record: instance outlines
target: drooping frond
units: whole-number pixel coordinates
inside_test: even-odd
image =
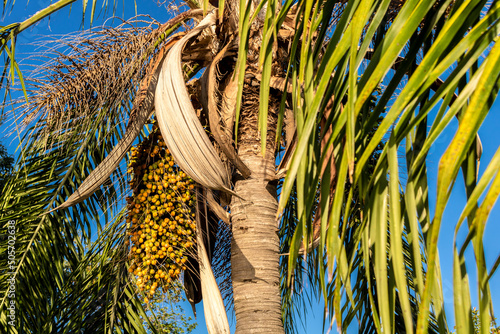
[[[126,91],[132,89],[126,85],[134,82],[121,79],[120,75],[124,72],[126,78],[131,66],[121,64],[114,60],[118,80],[114,80],[106,74],[104,78],[94,75],[93,71],[106,72],[98,69],[104,68],[108,65],[106,62],[122,56],[116,47],[120,45],[116,40],[105,40],[106,46],[110,46],[112,50],[93,54],[96,58],[81,64],[66,55],[66,60],[70,59],[69,64],[59,62],[55,69],[53,64],[45,65],[48,69],[53,70],[58,74],[63,74],[62,79],[51,74],[49,84],[43,80],[41,85],[37,80],[35,85],[48,90],[43,97],[37,90],[32,113],[28,107],[24,112],[29,114],[23,121],[28,122],[33,113],[40,110],[44,112],[41,119],[49,119],[48,123],[53,123],[57,131],[61,131],[59,122],[64,122],[65,117],[75,117],[75,115],[67,115],[53,109],[57,106],[62,108],[68,105],[81,113],[75,119],[88,120],[85,115],[103,107],[103,102],[107,104],[115,99],[116,108],[110,109],[116,112],[122,111],[121,105],[124,97],[114,93],[116,89]],[[142,129],[145,122],[151,117],[154,106],[154,93],[163,60],[167,52],[177,41],[180,36],[173,36],[154,56],[144,72],[138,71],[136,75],[143,75],[138,91],[132,104],[129,122],[125,134],[116,145],[114,149],[75,192],[60,206],[52,211],[73,205],[87,198],[104,183],[122,160]],[[165,36],[171,34],[183,21],[201,13],[201,10],[191,10],[176,17],[161,26],[153,33],[149,32],[156,38],[149,41],[149,51],[143,53],[143,50],[131,52],[130,59],[137,58],[134,66],[144,67],[144,61],[149,60],[148,53],[153,54],[156,45],[162,42]],[[77,92],[81,94],[80,98],[93,99],[106,89],[110,89],[108,96],[104,93],[103,100],[87,106],[80,101]],[[84,81],[82,92],[70,86],[72,77]],[[112,84],[102,84],[102,80],[116,82],[116,87]],[[135,44],[147,43],[147,37],[144,41],[138,40]],[[95,49],[97,43],[93,40],[90,44]],[[101,90],[95,90],[99,85],[101,81]],[[51,85],[55,80],[59,85]],[[77,97],[71,96],[69,89]],[[111,60],[106,60],[111,55]],[[57,101],[54,105],[53,98]],[[64,91],[63,87],[69,90]],[[116,28],[119,33],[120,28]],[[63,69],[68,69],[67,73]]]
[[[197,242],[199,269],[201,288],[204,300],[204,313],[206,325],[209,333],[214,334],[218,333],[225,334],[229,334],[230,330],[227,316],[221,293],[212,270],[212,265],[208,255],[208,251],[205,246],[204,239],[208,236],[204,236],[203,233],[198,232],[196,236],[197,238]],[[197,231],[202,231],[202,216],[200,210],[197,210],[196,217],[197,227]],[[202,197],[199,189],[197,192],[197,198]],[[208,219],[208,215],[205,215],[205,219]]]
[[[22,22],[17,22],[0,27],[0,54],[6,55],[4,66],[0,80],[0,88],[5,90],[4,99],[10,95],[8,93],[14,82],[17,75],[27,101],[26,87],[24,81],[22,72],[16,59],[16,40],[17,36],[46,18],[67,6],[75,2],[77,0],[60,0],[49,4],[44,8],[31,15]],[[97,0],[84,1],[82,8],[82,24],[85,20],[86,16],[90,14],[90,26],[94,21],[96,10],[101,9],[101,14],[108,13],[111,7],[114,16],[117,8],[117,4],[114,0],[112,6],[106,1],[102,1],[100,7]],[[3,0],[3,8],[4,14],[8,11],[7,7],[11,7],[10,10],[17,5],[15,1]],[[2,107],[2,113],[4,104]]]
[[[60,53],[55,61],[42,67],[29,82],[34,88],[29,89],[31,99],[30,104],[20,107],[24,115],[32,115],[36,123],[22,136],[20,157],[15,171],[2,193],[0,213],[0,227],[6,231],[11,221],[16,223],[16,267],[9,271],[6,253],[7,249],[2,248],[1,276],[1,309],[5,310],[9,303],[7,278],[15,280],[19,293],[16,301],[20,311],[16,317],[28,331],[39,333],[73,328],[75,332],[84,328],[101,332],[106,331],[145,332],[141,318],[148,321],[127,270],[124,224],[120,219],[104,230],[102,221],[110,222],[116,213],[125,190],[122,183],[124,176],[120,168],[108,171],[104,184],[91,192],[86,200],[71,208],[64,208],[43,216],[47,208],[58,206],[79,188],[99,164],[109,156],[126,131],[125,124],[138,115],[132,104],[137,88],[148,71],[149,64],[163,44],[165,37],[179,27],[181,20],[173,25],[156,29],[146,26],[143,30],[134,27],[97,30],[66,44],[74,51],[70,54]],[[92,249],[87,247],[96,237],[100,239]],[[3,317],[0,321],[7,328],[7,318]],[[82,310],[90,316],[82,318]]]
[[[14,83],[16,75],[18,76],[21,83],[22,89],[26,98],[26,88],[23,79],[22,71],[20,71],[15,52],[16,46],[16,37],[25,30],[29,28],[51,14],[70,4],[77,0],[60,0],[41,10],[22,22],[18,22],[3,26],[0,27],[0,54],[6,53],[4,66],[0,80],[0,89],[4,89],[8,92],[10,88]],[[4,0],[3,5],[4,12],[8,1],[7,0]],[[6,101],[4,100],[2,104],[2,114],[4,104]],[[9,95],[5,93],[4,98],[5,98]],[[15,1],[10,5],[14,6]]]
[[[167,56],[162,68],[155,98],[155,106],[161,132],[165,141],[176,161],[183,170],[198,183],[206,188],[231,192],[230,187],[230,178],[219,157],[203,128],[194,110],[186,88],[182,83],[183,77],[181,59],[183,49],[188,40],[200,34],[205,28],[215,25],[216,13],[212,12],[205,17],[201,22],[178,42]]]
[[[90,121],[88,116],[100,109],[106,109],[108,113],[107,119],[118,113],[129,112],[128,99],[134,94],[142,79],[146,75],[148,66],[152,58],[158,51],[158,47],[165,38],[165,33],[171,34],[172,28],[176,28],[180,22],[162,26],[155,22],[149,23],[139,20],[135,22],[126,22],[115,28],[105,28],[54,40],[54,44],[45,47],[47,51],[39,56],[40,60],[48,59],[47,63],[37,67],[26,81],[30,84],[29,95],[29,103],[22,106],[22,116],[24,125],[34,120],[46,122],[43,128],[43,134],[49,134],[55,131],[63,132],[65,123],[69,121],[80,122],[87,126]],[[135,27],[140,23],[142,27]]]
[[[480,153],[477,132],[497,94],[499,77],[498,64],[498,39],[500,28],[500,6],[486,1],[409,1],[401,2],[364,0],[341,3],[305,0],[297,2],[287,1],[281,5],[267,1],[260,53],[261,91],[259,123],[263,151],[266,143],[268,99],[277,46],[282,38],[278,33],[287,18],[295,18],[295,25],[285,78],[290,96],[287,103],[292,106],[297,128],[297,142],[281,193],[280,210],[284,210],[295,186],[298,205],[297,214],[299,220],[290,249],[288,276],[290,280],[303,248],[312,238],[315,213],[321,208],[317,257],[321,258],[324,250],[328,262],[317,275],[330,278],[322,290],[339,329],[345,327],[356,313],[367,317],[371,328],[381,332],[404,329],[407,333],[445,332],[448,328],[444,314],[437,246],[442,214],[461,166],[468,183],[467,195],[470,199],[465,214],[471,231],[465,244],[457,246],[455,288],[464,300],[470,300],[467,283],[457,278],[466,276],[463,251],[470,243],[474,249],[481,278],[478,293],[487,325],[492,307],[487,279],[497,270],[495,265],[489,272],[485,266],[482,234],[490,206],[498,198],[494,182],[496,174],[484,174],[484,181],[477,180],[477,158]],[[459,129],[441,162],[438,180],[438,204],[434,217],[429,208],[426,156],[439,135],[455,117],[459,118]],[[241,19],[239,66],[245,67],[251,26],[259,19],[242,8]],[[461,304],[457,298],[455,306],[464,331],[469,327],[470,303]],[[358,292],[362,281],[370,292],[369,307],[362,311]],[[364,271],[365,280],[352,281],[354,267]],[[322,168],[332,152],[334,167]],[[476,196],[483,192],[489,194],[481,205]],[[398,158],[398,149],[405,149],[405,159]],[[499,166],[497,160],[492,160],[491,169]],[[322,200],[318,206],[318,184]],[[406,169],[402,172],[399,167],[403,161]],[[354,236],[347,234],[355,225]],[[376,151],[379,156],[375,161],[371,158]],[[489,193],[485,185],[492,181]],[[325,287],[334,287],[330,295]],[[433,110],[438,110],[437,116],[431,117]],[[434,314],[434,320],[429,322],[429,314]],[[240,85],[245,78],[240,72]],[[329,130],[326,139],[320,136]]]
[[[40,333],[61,330],[65,328],[80,328],[84,325],[97,331],[109,330],[117,326],[123,328],[130,325],[130,320],[144,313],[141,305],[128,281],[124,254],[122,229],[124,225],[117,222],[108,229],[102,229],[100,219],[111,221],[116,214],[118,186],[109,183],[77,208],[61,210],[41,217],[45,207],[60,203],[61,197],[73,191],[102,159],[110,152],[114,143],[123,134],[122,119],[118,116],[103,126],[101,121],[102,115],[95,114],[93,128],[89,129],[77,124],[67,129],[73,132],[75,141],[67,141],[65,136],[55,134],[48,138],[54,149],[46,152],[43,144],[35,139],[41,134],[34,128],[24,137],[22,155],[24,159],[17,167],[2,193],[0,213],[0,224],[3,236],[10,225],[14,226],[16,260],[14,266],[8,266],[6,248],[2,248],[1,273],[2,277],[1,294],[1,309],[5,311],[9,303],[9,286],[6,279],[15,280],[17,313],[16,318],[25,330]],[[116,296],[127,294],[127,304],[116,305]],[[88,139],[88,131],[94,131],[103,141],[92,141]],[[95,248],[87,248],[98,232],[101,238]],[[86,308],[91,316],[83,319],[78,312]],[[7,320],[4,316],[1,320],[3,328],[8,328]],[[121,176],[119,171],[115,176],[119,180]],[[108,208],[104,212],[99,208]]]

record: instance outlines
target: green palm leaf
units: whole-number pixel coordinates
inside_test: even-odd
[[[97,166],[104,161],[124,134],[129,115],[130,102],[135,93],[136,85],[145,74],[149,59],[155,55],[165,39],[164,29],[145,28],[99,30],[83,37],[71,56],[61,55],[56,61],[56,70],[48,64],[45,76],[30,79],[30,83],[35,89],[29,100],[35,104],[21,105],[27,120],[37,118],[36,124],[27,131],[21,141],[20,162],[2,193],[0,213],[2,236],[7,230],[9,221],[16,221],[16,263],[14,269],[9,269],[6,244],[2,243],[0,270],[2,278],[0,301],[3,316],[0,320],[3,328],[16,328],[8,325],[7,308],[9,302],[7,278],[16,280],[17,328],[36,333],[55,332],[76,332],[82,329],[100,332],[146,332],[145,324],[154,330],[138,297],[136,285],[131,282],[128,270],[125,225],[121,218],[120,196],[124,193],[123,180],[125,176],[120,168],[107,177],[104,184],[89,195],[88,199],[71,208],[62,209],[43,215],[48,208],[57,206],[78,189]],[[87,73],[99,73],[107,77],[113,70],[129,75],[111,82]],[[127,55],[122,63],[116,63],[112,58],[118,54]],[[108,61],[108,72],[92,72]],[[89,53],[94,54],[94,61],[87,64]],[[60,105],[65,105],[67,109],[59,110]],[[79,101],[75,99],[75,94],[80,94]]]
[[[329,144],[336,153],[337,183],[328,221],[322,222],[328,230],[326,250],[330,262],[328,270],[339,274],[333,281],[341,284],[347,297],[352,293],[348,277],[352,272],[342,267],[344,247],[339,247],[336,235],[342,238],[342,232],[337,230],[342,217],[349,217],[354,208],[341,205],[346,182],[361,194],[361,213],[364,221],[354,245],[368,244],[360,248],[375,254],[373,278],[368,270],[371,289],[377,287],[370,295],[371,308],[377,318],[373,325],[380,331],[393,331],[396,303],[406,332],[426,332],[430,329],[427,315],[433,305],[440,332],[446,332],[446,326],[439,289],[440,273],[436,256],[439,218],[445,207],[445,198],[441,199],[442,205],[431,223],[429,213],[424,159],[436,136],[474,95],[473,91],[486,82],[481,101],[492,101],[496,95],[497,70],[490,72],[488,66],[497,63],[494,46],[491,52],[485,53],[498,36],[497,4],[493,4],[485,14],[480,14],[486,2],[459,2],[448,9],[450,3],[417,2],[407,1],[392,22],[385,23],[383,13],[388,17],[394,5],[376,1],[349,2],[331,35],[324,35],[322,40],[311,41],[306,26],[328,13],[326,6],[305,1],[297,4],[303,15],[297,26],[298,38],[302,44],[300,59],[292,59],[290,75],[301,89],[293,89],[294,99],[303,103],[294,106],[297,123],[298,143],[283,187],[280,208],[285,208],[293,184],[301,185],[297,190],[298,202],[305,206],[297,212],[304,227],[295,230],[295,241],[290,252],[289,268],[294,269],[302,237],[308,241],[315,194],[307,188],[326,176],[319,173],[323,157],[316,159],[319,149],[316,128],[327,104],[327,97],[334,95],[333,114],[326,124],[334,129]],[[486,113],[489,105],[484,104],[484,113],[474,112],[475,122],[460,121],[466,141],[461,141],[462,153],[453,160],[442,161],[443,166],[454,169],[442,173],[439,179],[441,197],[447,193]],[[442,97],[451,108],[442,107],[446,117],[438,119],[429,134],[425,130],[427,116]],[[423,302],[419,307],[418,328],[411,314],[413,302],[408,293],[407,265],[410,269],[415,293]],[[407,182],[401,180],[398,172],[400,161],[396,153],[406,138]],[[408,226],[408,265],[401,257],[403,244],[399,238],[403,226]],[[383,80],[389,81],[382,95],[375,99],[373,109],[367,109],[369,97]],[[428,250],[427,275],[422,276],[421,243],[421,230]],[[323,57],[318,57],[318,64],[311,63],[308,53],[318,44],[325,45]],[[332,301],[331,313],[343,314],[335,293],[324,298]],[[369,45],[374,51],[364,70],[358,68]],[[460,80],[468,83],[455,100],[455,87]],[[381,153],[376,162],[369,162],[373,152],[380,149]],[[485,296],[483,311],[488,314],[491,301]],[[368,136],[379,117],[384,117],[372,136]],[[438,78],[443,82],[438,88],[432,87]],[[353,117],[362,117],[362,123],[353,123]],[[360,20],[365,28],[362,32],[356,26]],[[408,79],[400,93],[395,89]],[[431,88],[438,89],[429,99]],[[482,285],[480,291],[487,292],[487,285]],[[367,13],[373,13],[373,19],[367,20]],[[316,16],[312,16],[313,8],[318,8]],[[450,74],[445,73],[457,61]],[[422,57],[416,70],[417,56]],[[370,165],[375,168],[372,174],[368,172]],[[477,243],[478,251],[482,253],[482,245]],[[315,92],[314,96],[308,94],[308,88]],[[416,130],[420,137],[413,139]],[[397,68],[393,63],[400,58]],[[478,110],[472,104],[469,110]],[[389,212],[380,209],[389,206]],[[410,210],[402,216],[403,209]],[[473,70],[478,61],[478,70]]]

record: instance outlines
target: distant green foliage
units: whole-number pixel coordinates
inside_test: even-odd
[[[0,144],[0,178],[3,178],[2,179],[11,172],[14,160],[12,156],[8,154],[7,150],[4,145]]]
[[[182,288],[179,281],[174,281],[166,292],[161,292],[159,288],[148,304],[144,304],[144,307],[147,311],[148,316],[158,333],[181,334],[189,334],[197,327],[197,323],[193,321],[192,317],[186,317],[185,312],[180,303],[185,300],[182,296],[183,294]],[[147,322],[144,320],[144,327],[147,328]],[[153,333],[150,329],[147,333]]]
[[[11,155],[9,155],[7,150],[4,145],[3,146],[0,142],[0,193],[2,192],[3,188],[3,186],[6,182],[7,177],[10,176],[13,167],[14,159]],[[4,124],[2,119],[0,119],[0,120],[0,125]]]

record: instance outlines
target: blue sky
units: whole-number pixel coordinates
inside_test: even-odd
[[[443,288],[445,307],[449,323],[453,326],[452,246],[455,225],[466,202],[463,179],[459,176],[445,213],[441,229],[439,244],[441,267],[443,275]],[[21,60],[33,51],[33,47],[27,44],[51,34],[63,34],[73,32],[81,29],[82,20],[81,15],[81,2],[79,1],[71,8],[66,8],[50,19],[46,19],[34,27],[24,32],[19,36],[16,48],[17,59]],[[480,176],[485,169],[500,144],[500,100],[498,98],[480,130],[484,150],[480,166]],[[439,160],[457,129],[458,124],[455,119],[443,134],[437,140],[428,157],[428,168],[429,176],[431,212],[435,209],[432,206],[436,197],[437,168]],[[500,246],[497,240],[500,235],[500,208],[498,204],[493,209],[487,225],[484,240],[488,269],[500,253]],[[26,6],[24,1],[18,0],[11,12],[7,9],[1,24],[6,25],[10,23],[22,21],[51,3],[49,0],[31,0]],[[147,14],[161,22],[168,20],[169,14],[164,5],[158,5],[159,0],[138,0],[137,14]],[[306,328],[302,333],[320,333],[322,326],[322,308],[319,302],[309,310]],[[477,293],[474,262],[471,249],[467,253],[471,283],[472,301],[473,305],[477,306]],[[120,4],[115,12],[118,17],[129,18],[135,15],[133,1],[127,1],[128,6],[124,11]],[[490,283],[492,288],[492,296],[494,303],[500,301],[500,290],[493,288],[500,285],[500,276],[497,272]],[[18,141],[13,137],[5,138],[0,131],[0,139],[13,155]],[[202,307],[200,303],[197,308],[199,328],[194,333],[207,333],[204,323]],[[103,24],[102,16],[95,18],[94,26]],[[191,314],[191,306],[186,303],[183,307],[187,313]],[[466,232],[463,228],[458,238],[464,239]],[[83,26],[89,28],[88,15]]]

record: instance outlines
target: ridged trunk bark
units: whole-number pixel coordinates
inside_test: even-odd
[[[240,155],[243,161],[253,173],[249,179],[236,181],[235,190],[244,200],[234,197],[231,204],[233,232],[231,265],[232,269],[233,293],[236,317],[236,333],[284,333],[281,317],[281,302],[279,286],[279,241],[277,233],[278,226],[275,217],[278,206],[276,196],[276,187],[265,181],[266,176],[274,174],[274,159],[267,159],[249,152],[249,154]]]
[[[236,334],[253,333],[284,333],[283,325],[281,317],[281,301],[279,285],[280,280],[279,269],[279,239],[277,233],[279,227],[276,217],[278,207],[276,187],[276,182],[270,181],[275,175],[274,141],[275,131],[269,130],[267,154],[263,157],[260,148],[260,136],[257,130],[258,100],[258,90],[247,83],[244,90],[242,113],[240,119],[238,151],[241,159],[251,169],[251,175],[248,179],[236,178],[234,191],[242,198],[232,197],[231,207],[233,238],[231,248],[231,256],[233,291],[236,320]],[[276,113],[270,111],[269,121],[271,130],[275,127]]]

